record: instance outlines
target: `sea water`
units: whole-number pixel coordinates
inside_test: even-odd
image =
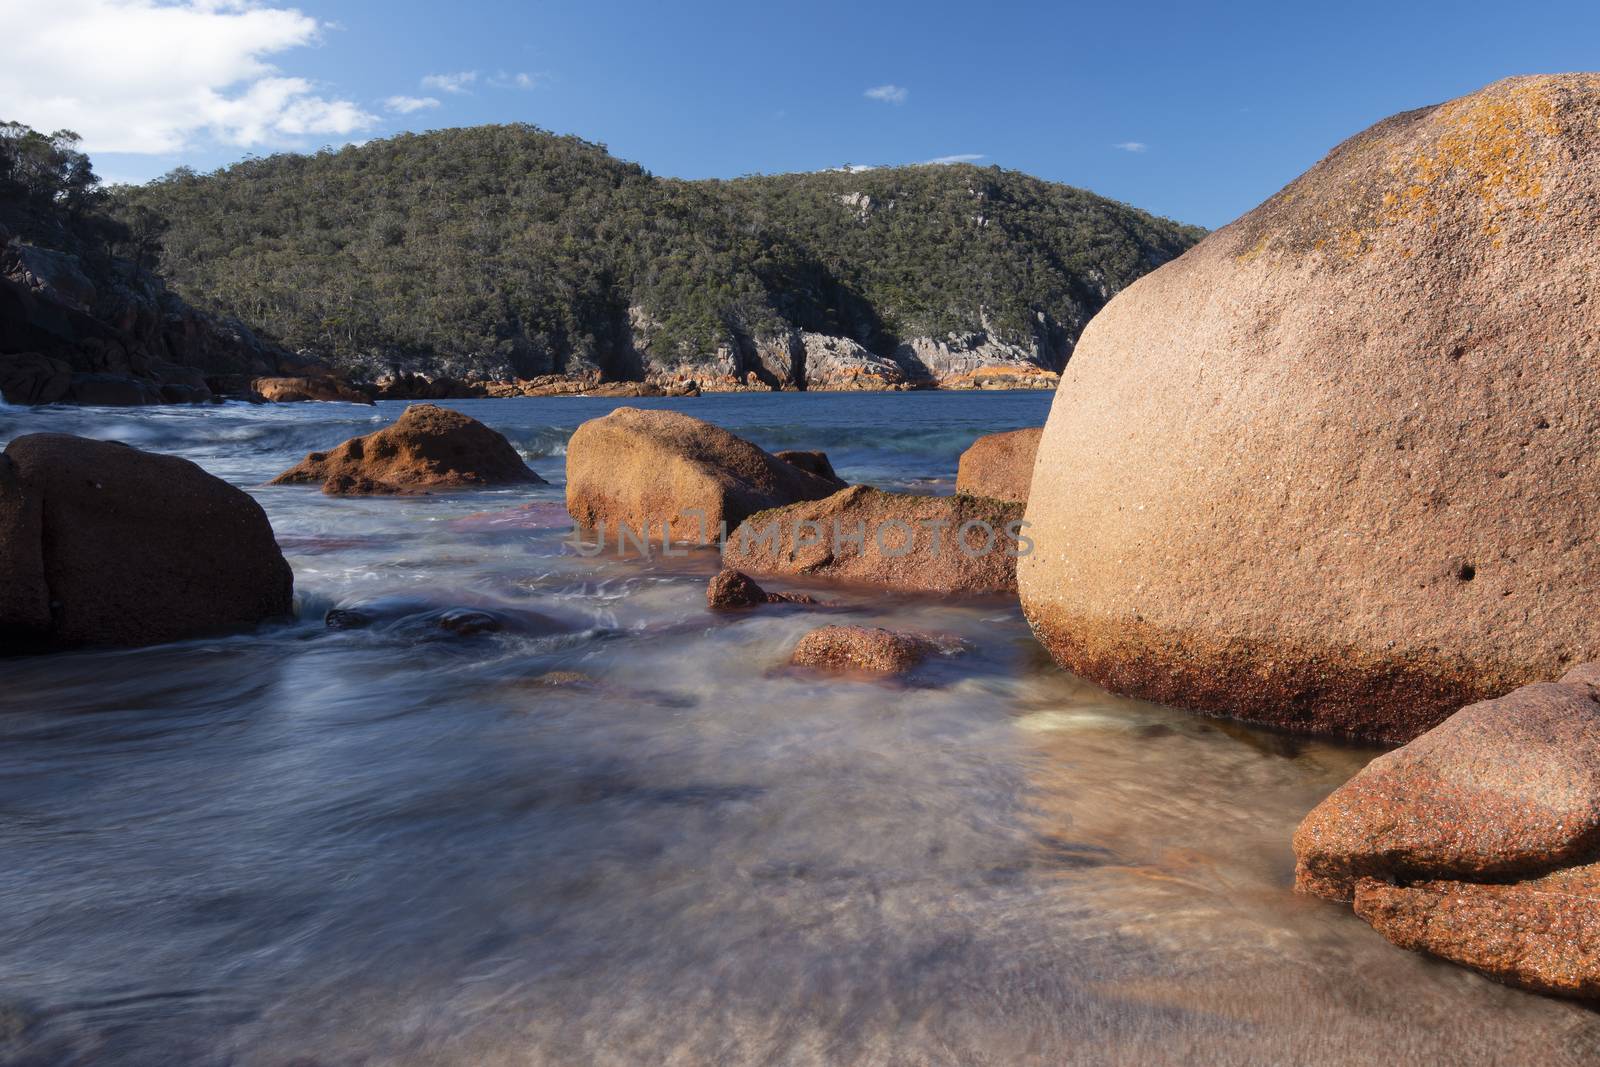
[[[1013,599],[953,601],[817,588],[832,607],[709,614],[703,592],[717,555],[586,556],[574,550],[561,504],[565,443],[575,426],[620,404],[683,409],[771,448],[824,448],[843,478],[917,492],[952,492],[958,454],[979,434],[1043,423],[1049,394],[740,395],[669,401],[560,398],[447,402],[506,434],[550,485],[400,498],[325,498],[315,487],[262,485],[304,455],[391,422],[402,404],[0,410],[0,441],[46,429],[112,439],[189,458],[260,500],[296,573],[297,619],[251,633],[136,650],[80,652],[0,662],[0,1063],[335,1065],[1592,1063],[1600,1052],[1597,1016],[1392,947],[1343,907],[1293,895],[1290,837],[1301,816],[1375,754],[1117,698],[1059,671],[1032,639]],[[794,641],[823,621],[912,627],[956,636],[968,649],[899,684],[827,679],[783,669]],[[455,635],[429,621],[449,607],[489,611],[508,623],[501,632]],[[378,621],[366,629],[330,630],[323,616],[338,607],[367,609]]]

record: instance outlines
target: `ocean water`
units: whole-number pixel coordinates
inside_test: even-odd
[[[551,398],[451,403],[508,435],[551,486],[390,499],[327,499],[313,488],[261,486],[304,454],[392,421],[400,404],[109,410],[0,408],[0,441],[42,429],[86,434],[186,456],[257,495],[296,571],[298,619],[247,634],[131,651],[93,651],[0,662],[0,1064],[320,1065],[1593,1063],[1600,1053],[1597,1016],[1391,947],[1345,909],[1292,895],[1289,838],[1300,817],[1375,751],[1292,738],[1110,696],[1055,669],[1005,599],[953,602],[820,587],[830,607],[713,615],[703,605],[714,552],[650,558],[578,555],[561,507],[564,445],[573,428],[619,401]],[[689,411],[770,447],[823,447],[846,479],[927,492],[951,492],[958,453],[979,434],[1043,422],[1047,393],[861,395],[781,394],[619,402]],[[798,636],[827,620],[906,626],[959,636],[968,651],[893,685],[815,678],[782,667]],[[506,628],[472,636],[441,630],[439,611],[492,610]],[[379,620],[367,630],[329,630],[322,618],[333,607],[363,607]]]

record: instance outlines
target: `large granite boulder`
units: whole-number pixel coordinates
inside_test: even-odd
[[[607,538],[616,537],[619,526],[656,538],[664,528],[675,542],[712,543],[718,538],[721,523],[731,529],[757,511],[796,502],[823,498],[837,490],[833,483],[775,457],[751,443],[709,423],[676,412],[623,407],[582,424],[568,442],[566,499],[570,516],[584,529],[608,528]]]
[[[427,403],[409,406],[394,424],[368,435],[350,439],[329,452],[312,452],[299,464],[276,477],[271,484],[320,483],[329,495],[400,495],[435,489],[463,489],[499,485],[544,483],[544,479],[531,470],[504,436],[464,414]]]
[[[1294,836],[1297,890],[1335,900],[1354,902],[1356,912],[1401,947],[1425,950],[1528,988],[1580,996],[1600,995],[1600,789],[1600,672],[1586,664],[1553,683],[1530,684],[1501,698],[1468,706],[1410,743],[1375,760],[1307,815]]]
[[[1036,633],[1063,667],[1123,694],[1305,730],[1403,742],[1467,702],[1502,693],[1600,653],[1592,578],[1600,569],[1591,502],[1599,497],[1600,302],[1593,295],[1600,223],[1600,74],[1513,78],[1452,102],[1395,116],[1344,143],[1280,194],[1118,295],[1088,326],[1067,366],[1043,436],[1027,514],[1039,549],[1020,564],[1020,598]]]
[[[82,645],[143,645],[246,627],[292,611],[292,574],[277,545],[265,513],[251,497],[184,459],[140,451],[125,445],[57,434],[33,434],[14,439],[0,458],[0,651],[16,652]]]
[[[964,494],[1027,503],[1038,445],[1043,433],[1042,426],[980,436],[958,459],[957,491]]]
[[[730,534],[723,546],[723,566],[757,574],[800,575],[921,592],[971,594],[1003,593],[1016,589],[1016,559],[1029,548],[1021,526],[1022,505],[966,496],[928,496],[886,492],[865,486],[854,486],[817,501],[801,503],[753,515]]]

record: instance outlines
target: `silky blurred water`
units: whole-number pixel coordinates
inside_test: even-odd
[[[1057,671],[1032,641],[1013,601],[944,602],[813,587],[831,606],[710,615],[702,594],[716,557],[585,558],[568,548],[560,482],[566,437],[617,401],[553,398],[450,403],[507,434],[552,486],[389,499],[328,499],[310,487],[260,487],[304,454],[392,421],[401,404],[106,410],[0,408],[0,441],[39,429],[81,433],[186,456],[257,495],[297,574],[298,621],[227,639],[0,661],[0,1062],[22,1064],[951,1064],[1594,1063],[1600,1027],[1587,1009],[1502,988],[1463,970],[1394,949],[1343,909],[1292,895],[1289,837],[1300,816],[1374,753],[1275,735],[1108,696]],[[848,480],[948,493],[960,451],[981,433],[1043,422],[1049,394],[742,395],[626,404],[683,409],[771,447],[823,447]],[[877,623],[951,633],[969,647],[898,685],[819,679],[783,670],[789,646],[821,621]],[[503,631],[464,637],[436,626],[438,611],[490,610]],[[328,630],[328,609],[361,606],[378,620],[367,630]]]

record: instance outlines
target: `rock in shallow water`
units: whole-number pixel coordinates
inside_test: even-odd
[[[374,399],[333,376],[309,376],[305,377],[267,377],[254,379],[250,384],[251,391],[265,400],[277,403],[315,402],[340,402],[371,405]]]
[[[1513,78],[1453,102],[1398,115],[1349,140],[1274,198],[1119,294],[1087,327],[1064,372],[1044,436],[1028,509],[1039,551],[1020,565],[1021,600],[1036,632],[1063,667],[1126,695],[1303,730],[1402,741],[1429,729],[1462,704],[1508,691],[1600,653],[1600,614],[1593,609],[1592,577],[1600,568],[1590,503],[1600,496],[1600,427],[1591,398],[1600,392],[1600,302],[1592,298],[1600,212],[1600,75]]]
[[[1398,947],[1428,953],[1474,969],[1506,983],[1538,992],[1593,1000],[1600,999],[1600,866],[1592,865],[1546,878],[1507,885],[1436,881],[1400,886],[1365,878],[1356,885],[1354,905],[1356,913]]]
[[[1358,878],[1497,880],[1540,875],[1562,865],[1578,862],[1600,845],[1600,699],[1588,683],[1540,683],[1522,688],[1502,698],[1469,706],[1406,746],[1379,757],[1311,812],[1295,833],[1298,889],[1334,899],[1349,900]]]
[[[33,434],[12,440],[0,464],[0,652],[82,645],[146,645],[245,627],[291,612],[293,579],[262,508],[249,496],[184,459],[140,451],[125,445],[56,434]]]
[[[674,412],[623,407],[581,425],[568,443],[566,500],[569,513],[582,529],[599,529],[604,523],[608,545],[616,539],[620,525],[655,539],[666,531],[673,542],[714,543],[723,521],[731,528],[756,511],[797,501],[823,498],[837,490],[833,483],[770,455],[753,444],[707,422]]]
[[[1028,547],[1019,537],[1022,505],[964,496],[924,496],[885,492],[865,486],[855,486],[818,501],[797,504],[756,514],[731,534],[723,548],[723,566],[763,574],[801,574],[922,592],[973,594],[1000,593],[1015,589],[1017,555]]]
[[[810,631],[800,641],[791,654],[791,665],[828,671],[891,674],[905,673],[938,652],[937,644],[922,635],[880,628],[851,625],[833,625]]]
[[[419,404],[409,407],[393,425],[365,436],[351,439],[329,452],[311,452],[303,462],[274,478],[271,485],[322,483],[324,492],[334,495],[406,495],[432,488],[449,489],[544,482],[531,470],[504,436],[464,414],[429,404]]]
[[[1576,996],[1600,996],[1600,816],[1600,673],[1589,664],[1552,683],[1529,685],[1497,700],[1471,705],[1409,744],[1376,760],[1310,812],[1295,834],[1296,889],[1335,900],[1354,900],[1355,911],[1396,944],[1437,954],[1519,986]]]
[[[742,572],[725,568],[711,579],[707,588],[708,607],[713,610],[731,610],[766,604],[788,603],[805,605],[817,603],[813,598],[805,594],[768,592]]]

